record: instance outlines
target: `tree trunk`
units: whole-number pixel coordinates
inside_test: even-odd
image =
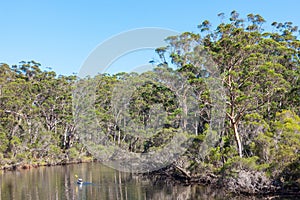
[[[63,140],[63,148],[66,149],[67,147],[67,134],[68,130],[67,125],[65,128]]]
[[[183,113],[183,118],[182,123],[183,131],[187,131],[187,127],[188,121],[187,122],[188,114],[188,110],[186,97],[184,95],[182,103]]]
[[[120,147],[121,139],[121,130],[119,128],[118,135],[118,144]]]
[[[195,130],[195,135],[198,136],[198,127],[199,125],[198,120],[195,120],[195,128],[194,126]]]
[[[240,136],[238,132],[238,128],[237,123],[233,123],[233,125],[235,137],[237,144],[239,156],[242,158],[243,157],[242,150],[242,146]]]

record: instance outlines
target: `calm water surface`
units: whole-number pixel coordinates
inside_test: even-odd
[[[167,181],[154,182],[148,179],[139,177],[129,173],[120,172],[107,167],[99,163],[85,163],[63,166],[43,167],[35,169],[0,173],[0,200],[22,200],[71,200],[75,199],[90,200],[98,199],[119,200],[151,199],[155,200],[182,199],[224,199],[222,192],[207,187],[175,185],[165,182]],[[80,186],[76,184],[76,174],[81,177],[87,182],[91,182],[93,184],[84,185]],[[239,200],[244,198],[235,198]]]

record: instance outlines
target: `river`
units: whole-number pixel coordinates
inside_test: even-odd
[[[71,200],[75,199],[88,200],[104,199],[113,200],[137,200],[141,199],[166,200],[176,199],[180,200],[187,199],[224,199],[224,193],[210,187],[176,185],[163,181],[155,181],[129,173],[120,172],[105,166],[99,163],[82,163],[62,166],[40,167],[35,169],[4,172],[0,172],[0,200]],[[78,185],[76,175],[82,178],[86,182],[91,184]],[[245,199],[237,197],[234,199]]]

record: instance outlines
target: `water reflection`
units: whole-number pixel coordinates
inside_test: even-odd
[[[8,172],[0,174],[0,200],[17,200],[21,199],[36,200],[59,200],[63,199],[70,200],[77,199],[88,200],[93,199],[124,200],[147,199],[159,200],[160,199],[168,200],[175,199],[224,199],[224,196],[218,191],[211,188],[206,188],[198,186],[191,186],[173,185],[164,181],[160,182],[153,182],[148,179],[139,177],[129,173],[119,172],[98,163],[85,163],[83,164],[69,165],[65,166],[43,167],[36,169]],[[76,182],[77,181],[76,174],[82,178],[87,182],[92,182],[92,184],[79,186]]]

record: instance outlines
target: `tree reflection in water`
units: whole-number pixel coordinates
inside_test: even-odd
[[[105,166],[99,163],[84,163],[82,164],[68,165],[64,166],[42,167],[36,169],[7,172],[0,174],[0,200],[14,200],[25,199],[38,200],[42,199],[49,200],[59,200],[63,199],[67,200],[80,199],[84,200],[97,199],[120,200],[128,200],[149,199],[158,200],[162,199],[167,200],[176,199],[180,200],[191,199],[224,199],[223,193],[208,187],[175,185],[164,181],[152,181],[146,178],[127,173],[120,172]],[[75,182],[77,181],[76,174],[81,177],[84,181],[93,183],[86,185],[79,185]]]

